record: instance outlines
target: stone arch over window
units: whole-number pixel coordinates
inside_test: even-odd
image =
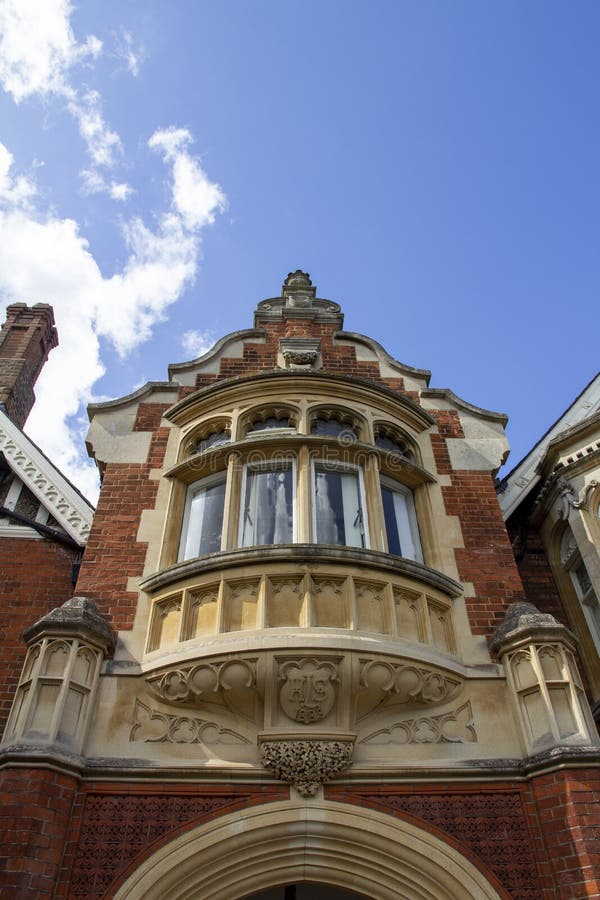
[[[367,441],[367,428],[365,420],[353,411],[337,406],[319,406],[309,409],[309,431],[311,435],[336,438],[349,443],[353,441]]]
[[[245,414],[240,421],[239,434],[240,438],[257,436],[261,434],[274,436],[275,432],[286,436],[293,433],[298,429],[299,413],[297,408],[292,405],[284,403],[278,403],[254,408]]]
[[[374,422],[374,440],[375,446],[379,447],[382,451],[399,456],[411,462],[418,462],[417,453],[413,441],[408,437],[395,425],[387,422]]]
[[[206,900],[233,900],[286,883],[310,881],[351,889],[382,900],[446,900],[499,900],[502,895],[494,885],[494,876],[488,877],[468,859],[443,841],[410,823],[367,809],[334,802],[314,801],[309,805],[293,801],[255,807],[217,819],[177,838],[147,859],[113,895],[116,900],[157,900],[166,896],[173,900],[190,900],[199,896]]]
[[[198,454],[202,454],[214,448],[227,444],[231,441],[231,420],[227,417],[219,417],[203,423],[193,430],[184,442],[183,453],[183,459]]]

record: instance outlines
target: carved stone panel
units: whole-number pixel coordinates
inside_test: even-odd
[[[440,715],[422,716],[403,719],[394,723],[388,727],[379,729],[370,733],[358,742],[363,745],[399,745],[437,743],[462,743],[478,741],[472,718],[471,704],[467,702],[457,709]]]
[[[208,703],[223,705],[237,714],[256,722],[260,712],[261,700],[257,688],[257,662],[255,658],[234,658],[227,660],[172,668],[147,677],[147,684],[161,700],[170,704],[175,703],[198,706]]]
[[[232,745],[249,745],[250,741],[240,733],[209,720],[192,716],[173,715],[150,707],[137,699],[135,704],[133,722],[129,738],[131,742],[138,741],[150,743],[195,744],[215,745],[219,744]]]
[[[329,661],[322,662],[316,659],[305,658],[300,660],[292,660],[279,664],[279,677],[283,683],[280,690],[280,703],[283,710],[290,719],[299,723],[308,724],[323,720],[332,709],[336,698],[334,683],[337,679],[337,667]]]

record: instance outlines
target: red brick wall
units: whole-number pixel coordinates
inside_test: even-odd
[[[15,303],[6,308],[6,321],[0,331],[0,402],[5,404],[8,416],[18,425],[22,427],[34,403],[33,386],[51,350],[58,342],[52,308],[47,304],[37,304],[31,308],[22,303]]]
[[[530,510],[530,503],[519,508],[507,523],[507,528],[515,556],[517,557],[517,565],[528,601],[537,606],[542,612],[551,614],[566,626],[568,621],[539,533],[528,521]]]
[[[26,648],[22,638],[23,630],[52,609],[61,605],[73,595],[72,566],[80,560],[82,554],[49,540],[33,540],[10,538],[0,538],[0,610],[0,645],[2,649],[0,656],[0,734],[3,732],[24,661]]]
[[[133,623],[137,593],[127,591],[128,577],[141,577],[148,543],[136,541],[142,510],[154,508],[159,481],[150,478],[151,470],[162,467],[169,430],[158,426],[166,405],[156,404],[140,404],[134,430],[153,430],[147,462],[131,464],[107,464],[99,500],[78,581],[78,593],[89,596],[96,602],[101,613],[109,614],[115,629],[130,629]]]
[[[0,771],[0,807],[2,811],[0,818],[0,894],[4,900],[27,898],[53,898],[62,862],[70,819],[77,787],[75,778],[47,770],[11,768]]]
[[[39,769],[5,769],[0,775],[0,801],[3,811],[0,839],[0,882],[2,897],[107,898],[147,858],[176,837],[222,815],[259,804],[288,799],[289,787],[276,783],[257,785],[155,785],[116,782],[83,784],[78,790],[75,778]],[[371,808],[414,824],[450,845],[479,868],[504,900],[600,900],[600,769],[569,769],[523,782],[485,782],[444,785],[401,784],[391,785],[326,785],[325,799]]]
[[[544,884],[548,890],[554,886],[556,900],[600,900],[600,768],[593,769],[568,770],[534,779],[531,786],[529,804],[531,810],[537,813],[541,846],[538,851],[540,858]]]

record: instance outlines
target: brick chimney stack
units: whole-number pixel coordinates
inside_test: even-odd
[[[6,312],[6,320],[0,331],[0,405],[15,424],[22,428],[35,401],[35,396],[33,387],[50,352],[58,343],[58,336],[54,321],[53,309],[49,304],[37,303],[32,308],[23,303],[15,303],[8,306]]]

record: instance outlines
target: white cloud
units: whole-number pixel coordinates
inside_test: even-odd
[[[195,277],[200,253],[201,228],[213,222],[217,212],[225,208],[225,197],[219,185],[212,182],[188,150],[193,138],[187,130],[170,128],[155,132],[148,143],[171,167],[171,194],[169,210],[156,218],[151,228],[139,218],[123,222],[122,233],[129,258],[112,277],[104,277],[77,222],[51,214],[44,215],[32,205],[36,187],[27,177],[12,175],[13,155],[0,143],[0,305],[15,301],[52,303],[61,343],[51,354],[36,386],[37,400],[26,429],[56,464],[93,499],[96,494],[96,470],[82,457],[83,406],[91,399],[94,385],[103,373],[102,340],[109,342],[123,358],[150,337],[155,324],[166,317],[168,309]],[[91,194],[104,192],[121,203],[133,192],[129,185],[107,175],[123,155],[120,137],[106,124],[99,92],[73,86],[72,67],[95,58],[103,45],[93,36],[78,44],[71,27],[69,0],[0,0],[0,84],[18,103],[29,97],[56,95],[76,119],[92,164],[82,172],[84,189]],[[129,48],[128,69],[136,75],[140,56],[133,51],[131,36],[124,32],[125,46]]]
[[[112,199],[119,201],[124,201],[134,192],[132,187],[125,183],[118,183],[112,180],[109,187],[109,193]]]
[[[72,66],[97,57],[103,45],[95,36],[90,36],[82,43],[77,42],[70,24],[70,16],[73,8],[68,0],[0,0],[0,82],[5,91],[18,103],[28,97],[55,95],[65,101],[67,108],[76,121],[94,167],[113,167],[122,153],[122,147],[119,135],[108,126],[102,114],[102,100],[98,92],[93,90],[76,90],[70,78]]]
[[[134,40],[132,34],[124,29],[122,29],[116,39],[115,56],[123,62],[127,70],[135,77],[139,74],[140,66],[144,59],[144,49],[140,46],[134,49]]]
[[[214,190],[204,195],[203,204],[190,219],[195,225],[190,229],[173,196],[171,210],[161,217],[154,232],[138,218],[125,223],[122,233],[130,256],[121,271],[108,278],[103,276],[86,240],[74,220],[37,215],[30,209],[9,208],[0,213],[0,300],[6,303],[16,301],[52,303],[61,342],[42,371],[36,390],[38,399],[27,425],[27,430],[56,464],[93,498],[95,493],[96,474],[78,450],[82,443],[81,425],[73,418],[91,398],[94,384],[104,371],[100,339],[105,338],[123,358],[151,336],[153,326],[165,317],[169,307],[195,277],[200,251],[200,223],[208,224],[225,201],[220,188],[213,184]],[[5,149],[5,172],[10,170],[10,153]]]
[[[13,157],[4,144],[0,143],[0,201],[10,206],[28,206],[31,199],[36,194],[36,188],[34,182],[24,176],[12,176],[11,171],[13,163]]]
[[[75,94],[66,106],[78,122],[80,133],[87,146],[92,162],[97,166],[112,167],[115,163],[118,155],[122,154],[122,146],[118,134],[110,129],[104,120],[101,110],[101,97],[97,91],[87,91],[83,94]]]
[[[107,180],[96,168],[82,170],[79,174],[82,179],[82,188],[84,193],[89,194],[107,193],[113,200],[120,201],[126,201],[135,190],[125,182],[117,182],[113,180]]]
[[[70,24],[69,18],[73,8],[68,0],[2,0],[0,7],[0,80],[5,90],[12,95],[16,103],[32,95],[53,93],[68,96],[72,91],[68,79],[69,68],[87,58],[95,58],[101,52],[102,44],[95,36],[89,36],[83,44],[77,43]]]
[[[176,210],[182,217],[187,228],[194,229],[213,222],[216,211],[222,211],[225,207],[225,198],[219,186],[209,180],[196,159],[188,153],[187,147],[192,141],[192,135],[185,129],[170,128],[156,131],[149,140],[149,146],[162,154],[164,159],[173,163],[173,204]]]
[[[183,351],[187,354],[187,359],[194,359],[206,353],[214,344],[214,334],[209,331],[187,330],[181,336],[180,343]]]

